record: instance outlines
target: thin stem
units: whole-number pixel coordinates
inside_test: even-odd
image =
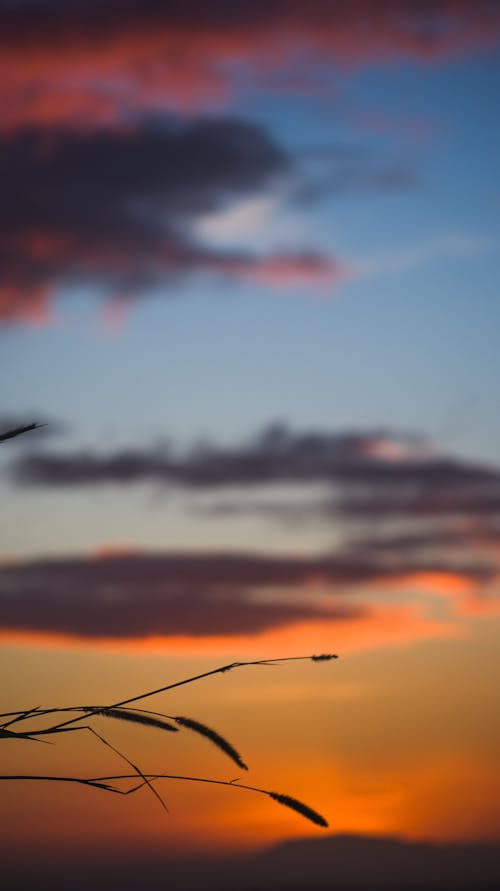
[[[118,708],[178,687],[189,684],[213,675],[227,672],[236,668],[258,665],[271,665],[291,661],[303,661],[307,660],[320,661],[339,658],[336,654],[326,654],[320,657],[314,656],[299,656],[231,663],[165,686],[116,702],[106,707],[110,709]],[[82,715],[69,719],[54,726],[54,729],[64,727],[83,720],[88,714]],[[60,711],[68,711],[72,709],[60,709]]]
[[[32,781],[44,781],[59,782],[74,783],[98,788],[108,791],[121,793],[121,790],[116,789],[98,778],[94,779],[87,779],[71,777],[52,776],[42,775],[0,775],[0,781],[21,781],[25,780]],[[136,775],[130,775],[131,778]]]
[[[143,774],[144,781],[151,785],[152,780],[165,779],[172,779],[217,785],[229,786],[265,795],[296,812],[318,825],[327,827],[328,823],[323,816],[304,803],[290,796],[234,781],[227,781],[181,775],[161,774]],[[32,780],[32,779],[67,782],[78,782],[85,785],[94,786],[123,794],[129,794],[142,786],[138,786],[128,790],[121,790],[108,784],[112,782],[134,779],[135,775],[124,774],[109,776],[97,777],[86,780],[65,777],[21,776],[0,776],[0,780],[5,779]]]

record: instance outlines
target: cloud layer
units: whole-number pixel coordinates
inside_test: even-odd
[[[50,298],[66,285],[97,285],[107,297],[127,298],[168,285],[179,284],[187,275],[202,272],[272,285],[314,282],[333,283],[343,277],[342,263],[311,251],[279,252],[258,256],[246,251],[223,251],[206,246],[194,237],[192,224],[198,215],[224,208],[233,201],[271,187],[274,182],[292,175],[293,161],[261,127],[235,119],[203,118],[191,122],[171,119],[130,132],[99,133],[86,136],[59,133],[48,139],[33,129],[4,139],[0,162],[1,196],[4,222],[0,226],[0,321],[44,318]]]
[[[349,146],[327,150],[326,166],[311,156],[299,166],[261,127],[232,118],[210,117],[248,88],[286,89],[304,94],[334,72],[355,66],[411,59],[427,63],[461,51],[496,45],[500,40],[500,5],[493,1],[441,0],[424,4],[414,0],[362,0],[354,5],[325,0],[235,3],[230,0],[82,0],[70,4],[55,0],[15,0],[0,6],[1,199],[4,223],[0,225],[0,323],[48,321],[53,298],[83,284],[122,308],[128,300],[150,293],[177,290],[188,276],[201,274],[268,287],[319,285],[331,288],[356,272],[346,260],[301,246],[261,252],[214,247],[201,240],[196,221],[245,199],[267,195],[287,180],[290,198],[306,203],[340,191],[402,188],[416,184],[414,172],[399,162],[381,168]]]
[[[7,131],[28,126],[68,126],[81,130],[127,124],[142,114],[174,108],[190,109],[227,102],[242,84],[281,86],[290,89],[314,89],[314,73],[320,65],[348,67],[406,59],[429,62],[451,54],[495,44],[499,39],[500,11],[497,3],[486,0],[434,0],[430,4],[412,0],[361,0],[355,4],[335,3],[325,0],[265,2],[235,3],[230,0],[96,0],[79,0],[70,4],[55,0],[22,0],[3,4],[0,13],[0,103],[5,110],[0,125]]]
[[[426,574],[427,578],[443,572],[463,574],[480,582],[494,581],[499,575],[498,545],[500,541],[500,471],[494,466],[467,462],[444,453],[422,438],[384,430],[332,432],[314,430],[296,431],[276,423],[247,441],[233,446],[204,445],[185,450],[142,448],[118,450],[110,453],[37,450],[20,456],[6,468],[14,484],[55,489],[111,485],[123,487],[143,483],[174,488],[191,496],[189,507],[201,518],[233,522],[241,517],[255,516],[263,520],[299,527],[312,522],[340,537],[342,544],[335,557],[335,581],[341,581],[340,569],[352,583],[375,577],[385,579]]]
[[[384,430],[335,432],[317,430],[295,431],[282,424],[272,424],[246,443],[230,447],[210,445],[196,447],[183,453],[145,448],[121,450],[106,455],[91,451],[58,453],[42,452],[20,459],[13,467],[14,478],[24,485],[61,486],[107,484],[124,484],[149,481],[160,482],[203,490],[285,483],[296,484],[330,483],[349,488],[354,494],[341,503],[346,512],[371,503],[370,497],[363,498],[382,487],[395,493],[381,503],[381,510],[392,508],[396,512],[413,509],[419,502],[423,511],[427,504],[431,512],[441,504],[444,511],[448,504],[451,511],[468,502],[463,494],[451,498],[448,491],[461,492],[466,487],[472,510],[477,497],[495,503],[500,491],[500,471],[496,468],[466,462],[441,454],[429,444],[417,437]]]
[[[432,562],[424,568],[408,559],[389,566],[375,559],[364,560],[354,556],[321,556],[307,559],[276,555],[216,553],[210,555],[195,553],[145,554],[66,558],[7,564],[0,567],[0,629],[7,632],[24,631],[60,634],[89,639],[132,639],[153,637],[172,637],[251,636],[302,622],[353,623],[376,619],[377,609],[344,596],[354,588],[411,583],[418,579],[459,589],[480,586],[485,579],[484,569],[472,565],[460,567]],[[328,599],[317,597],[321,591],[328,592]]]
[[[184,450],[129,449],[112,453],[35,451],[21,456],[9,467],[14,480],[26,486],[61,488],[144,483],[175,487],[196,496],[190,507],[204,515],[233,518],[250,513],[279,522],[303,523],[312,519],[342,533],[342,542],[333,553],[306,557],[252,553],[122,553],[111,550],[100,557],[84,557],[6,564],[0,570],[0,628],[7,634],[27,632],[66,635],[92,640],[159,637],[178,638],[248,638],[313,623],[324,630],[337,625],[355,640],[390,639],[395,635],[449,633],[421,608],[421,601],[398,604],[397,591],[437,593],[452,599],[452,621],[468,615],[487,615],[499,609],[500,474],[497,469],[448,457],[420,437],[379,430],[360,432],[295,431],[276,423],[243,444],[227,447],[206,445]]]

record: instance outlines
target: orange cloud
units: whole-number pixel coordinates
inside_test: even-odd
[[[466,617],[479,617],[488,616],[492,617],[500,615],[500,597],[497,591],[490,588],[484,591],[470,591],[467,596],[462,598],[457,605],[457,614]]]
[[[452,596],[465,594],[478,589],[479,584],[478,580],[471,577],[467,577],[463,573],[448,571],[424,571],[412,573],[396,581],[392,580],[387,583],[383,582],[385,587],[388,583],[391,587],[406,585],[420,589],[427,592]]]

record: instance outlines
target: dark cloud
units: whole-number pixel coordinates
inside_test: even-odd
[[[18,457],[7,469],[16,485],[59,488],[149,483],[180,489],[194,497],[188,507],[201,517],[229,519],[250,516],[294,526],[313,523],[342,532],[346,556],[358,566],[376,557],[378,569],[400,572],[399,559],[413,560],[413,569],[426,568],[445,552],[458,561],[464,554],[477,555],[476,564],[495,573],[494,550],[500,539],[500,472],[495,466],[465,461],[442,454],[422,438],[379,430],[356,432],[295,431],[276,423],[242,444],[231,446],[204,445],[185,450],[140,448],[119,450],[105,454],[90,450],[78,452],[39,450]]]
[[[177,636],[182,635],[196,636],[252,634],[306,619],[325,617],[325,612],[311,603],[288,602],[282,599],[255,599],[254,594],[270,587],[290,589],[305,582],[312,571],[322,568],[340,582],[364,573],[359,568],[296,560],[222,555],[211,556],[190,555],[142,556],[89,559],[56,560],[6,567],[0,570],[0,626],[4,628],[62,632],[85,637],[143,637],[153,635]],[[351,606],[333,606],[330,618],[340,620],[354,618],[363,611]]]
[[[423,3],[419,0],[359,0],[355,3],[310,0],[306,3],[295,0],[236,2],[225,0],[83,0],[67,3],[51,0],[22,0],[16,3],[2,3],[0,10],[0,103],[5,110],[0,125],[7,130],[32,124],[48,126],[63,124],[80,129],[115,126],[154,109],[163,112],[167,107],[190,108],[227,101],[242,80],[242,71],[250,82],[276,82],[275,75],[293,68],[297,79],[303,89],[314,88],[312,73],[320,62],[343,68],[404,59],[427,61],[498,43],[500,12],[497,0],[435,0]]]
[[[363,539],[368,549],[380,547],[389,548],[392,540],[396,549],[430,546],[432,540],[435,546],[459,544],[474,538],[482,538],[485,543],[496,540],[495,529],[491,527],[491,522],[500,521],[500,495],[458,493],[428,496],[423,492],[412,498],[398,491],[396,480],[393,492],[391,484],[380,488],[380,492],[370,490],[362,499],[349,491],[349,485],[342,486],[342,493],[329,496],[303,497],[296,494],[294,500],[290,499],[245,497],[217,498],[201,504],[195,503],[192,509],[206,517],[227,518],[236,517],[257,517],[289,526],[302,526],[307,524],[324,525],[335,520],[352,523],[383,524],[384,544],[381,539]],[[430,531],[387,538],[387,526],[392,523],[416,523],[420,521],[431,525]],[[459,530],[454,529],[433,531],[432,520],[441,522],[467,520],[472,520],[488,522],[488,529],[482,525],[480,533],[476,527]]]
[[[4,140],[2,156],[2,196],[12,227],[25,227],[27,215],[35,227],[64,225],[85,232],[90,228],[103,236],[110,226],[122,236],[131,228],[148,229],[144,218],[198,213],[218,208],[227,199],[263,187],[273,175],[288,173],[290,165],[288,157],[259,126],[235,119],[206,118],[193,121],[170,120],[137,130],[87,135],[61,133],[45,138],[39,131],[31,130]]]
[[[462,566],[433,562],[423,567],[408,561],[390,565],[375,560],[365,561],[349,556],[302,558],[218,553],[211,555],[189,553],[56,559],[2,565],[0,569],[0,629],[61,633],[87,638],[140,638],[150,636],[201,636],[254,634],[306,620],[359,621],[372,615],[368,607],[346,602],[332,594],[329,606],[319,606],[308,584],[313,579],[340,593],[346,588],[392,580],[401,581],[423,571],[479,583],[489,578],[482,566]]]
[[[370,553],[397,555],[403,553],[441,551],[445,549],[467,549],[474,543],[478,545],[500,545],[500,524],[497,529],[495,525],[471,524],[467,522],[463,525],[455,525],[451,527],[426,524],[426,528],[415,529],[405,532],[392,532],[386,529],[382,529],[379,535],[374,535],[370,537],[358,537],[355,542],[355,550],[366,555]]]
[[[65,285],[97,284],[107,297],[133,297],[148,289],[179,281],[189,273],[204,272],[270,284],[336,281],[342,274],[341,263],[311,251],[271,253],[259,256],[243,251],[224,251],[202,245],[193,235],[192,222],[197,215],[224,208],[227,204],[270,186],[273,182],[291,175],[294,163],[261,127],[239,120],[206,118],[193,121],[165,121],[139,130],[95,133],[86,136],[60,132],[47,138],[32,129],[4,139],[0,159],[0,197],[4,217],[0,227],[0,321],[42,316],[53,293]]]
[[[370,503],[370,498],[364,497],[368,487],[375,492],[390,487],[395,493],[387,503],[395,510],[415,503],[425,492],[430,504],[444,498],[450,487],[465,486],[472,505],[472,495],[495,499],[493,486],[500,487],[500,473],[497,469],[440,456],[418,438],[381,431],[334,433],[319,431],[296,432],[276,423],[246,443],[232,447],[203,445],[182,454],[167,450],[137,449],[121,450],[107,455],[89,451],[78,453],[38,453],[16,463],[13,468],[14,479],[26,485],[60,486],[156,481],[202,490],[283,483],[297,484],[332,483],[348,489],[347,496],[341,503],[343,511]],[[456,495],[455,504],[460,507],[460,496]]]
[[[498,480],[493,488],[489,486],[445,488],[440,483],[440,490],[433,492],[429,487],[421,488],[415,487],[411,490],[381,491],[371,491],[365,496],[359,497],[350,495],[340,499],[334,510],[345,516],[367,518],[396,517],[443,516],[491,516],[500,515],[500,484]]]

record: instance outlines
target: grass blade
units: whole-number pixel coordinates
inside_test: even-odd
[[[266,793],[274,800],[283,805],[297,812],[314,823],[323,827],[328,827],[328,823],[325,818],[312,808],[300,801],[290,796],[272,792]]]
[[[122,720],[172,732],[178,732],[178,728],[166,721],[159,718],[156,718],[140,712],[133,712],[123,709],[109,707],[83,707],[82,709],[85,713]]]
[[[181,726],[187,728],[207,738],[226,754],[242,769],[247,770],[249,769],[235,748],[223,737],[216,731],[204,724],[190,718],[177,716],[173,719]]]
[[[41,427],[46,426],[45,424],[31,423],[31,424],[14,428],[5,432],[0,434],[0,442],[2,442],[15,437],[24,433],[37,429]]]

